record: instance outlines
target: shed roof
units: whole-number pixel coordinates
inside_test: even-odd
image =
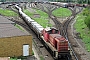
[[[10,21],[7,19],[1,16],[0,17],[0,38],[7,37],[19,36],[24,35],[29,35],[29,33],[27,33],[24,31],[19,30],[19,29],[12,24],[13,23],[15,22]]]

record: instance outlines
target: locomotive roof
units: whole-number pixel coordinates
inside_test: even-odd
[[[58,30],[54,27],[48,27],[44,29],[47,31],[49,31],[53,29]]]
[[[51,37],[54,38],[58,39],[60,41],[67,41],[64,37],[59,34],[50,34]]]
[[[50,31],[51,30],[50,27],[45,28],[46,31]]]

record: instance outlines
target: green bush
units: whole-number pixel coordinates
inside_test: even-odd
[[[90,15],[90,8],[85,8],[83,11],[83,15],[86,16]]]
[[[90,14],[89,17],[88,15],[84,21],[88,28],[90,29]]]
[[[18,14],[10,10],[6,9],[4,9],[0,8],[0,14],[6,16],[18,16]]]
[[[34,55],[34,52],[32,50],[32,55]]]
[[[84,21],[85,25],[86,24],[89,29],[90,29],[90,8],[86,7],[88,8],[85,8],[83,11],[83,15],[87,17],[84,19]]]
[[[17,58],[15,57],[11,57],[10,60],[17,60]]]
[[[76,31],[80,33],[80,37],[81,37],[83,42],[85,45],[86,50],[89,52],[90,52],[90,31],[85,23],[84,19],[85,20],[86,20],[86,16],[82,15],[82,13],[81,13],[76,17],[76,19],[77,17],[76,22],[74,25],[74,29],[75,27]]]

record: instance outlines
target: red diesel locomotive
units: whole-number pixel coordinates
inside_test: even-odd
[[[42,35],[43,39],[46,45],[48,45],[51,50],[50,51],[53,56],[53,57],[57,59],[58,58],[69,56],[69,51],[68,47],[69,49],[68,44],[68,40],[67,40],[62,36],[61,36],[59,31],[55,28],[45,28],[44,30],[43,28]]]

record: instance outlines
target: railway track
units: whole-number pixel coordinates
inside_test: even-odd
[[[72,11],[72,15],[66,19],[68,20],[64,21],[66,22],[64,23],[63,24],[58,21],[57,20],[55,16],[50,16],[50,17],[54,22],[56,25],[56,29],[57,27],[60,31],[61,33],[62,31],[61,35],[64,36],[68,41],[69,39],[68,38],[68,34],[67,29],[70,22],[75,18],[76,14],[78,14],[81,10],[76,13],[72,10],[70,11]],[[71,51],[73,56],[74,56],[75,60],[79,60],[71,45],[69,41],[69,45],[70,51]],[[70,57],[68,55],[66,60],[70,60]]]
[[[69,23],[73,20],[78,13],[81,12],[82,8],[81,9],[80,8],[78,12],[74,12],[72,9],[72,16],[69,18],[67,20],[63,25],[63,33],[64,31],[63,36],[68,40],[69,40],[68,36],[69,38],[68,34],[68,31],[67,31]],[[75,60],[79,60],[78,56],[75,52],[73,48],[70,43],[69,41],[69,46],[75,59]]]
[[[75,10],[68,8],[72,11],[72,15],[66,19],[68,20],[64,21],[66,22],[62,24],[60,23],[58,22],[60,21],[56,21],[57,19],[54,20],[53,18],[53,20],[56,22],[54,23],[58,25],[55,26],[60,27],[59,30],[60,28],[60,32],[62,32],[61,35],[63,36],[68,40],[69,40],[68,37],[68,32],[67,31],[69,23],[73,20],[78,13],[82,11],[81,10],[84,8],[79,9],[79,11],[74,11]],[[78,56],[77,58],[78,54],[77,56],[73,48],[70,43],[69,41],[69,45],[71,52],[72,50],[72,55],[73,55],[75,60],[79,60]],[[67,58],[69,60],[70,60],[68,56]],[[74,9],[76,10],[76,8]],[[56,18],[56,17],[55,16],[55,18]]]
[[[75,13],[72,13],[72,16],[69,18],[67,20],[63,25],[63,30],[62,28],[63,32],[63,36],[68,40],[69,40],[68,37],[68,32],[67,31],[69,23],[75,18],[76,14],[79,14],[77,13],[81,12],[82,9],[77,12]],[[79,59],[74,51],[74,50],[71,45],[69,41],[69,46],[75,59],[75,60],[79,60]]]
[[[68,40],[69,40],[68,37],[68,31],[67,33],[68,26],[71,21],[71,20],[75,18],[75,16],[71,16],[71,18],[70,16],[64,24],[62,24],[62,27],[60,31],[62,31],[62,36],[63,36]],[[79,60],[77,56],[72,47],[70,42],[68,42],[70,50],[70,52],[72,52],[73,57],[74,55],[75,60]],[[70,57],[67,57],[68,60],[70,60]],[[60,25],[61,25],[61,24],[60,23]]]
[[[71,18],[70,16],[64,24],[62,24],[54,18],[57,18],[55,17],[51,18],[53,17],[50,17],[54,22],[56,25],[56,26],[60,31],[61,32],[63,33],[59,33],[66,38],[68,40],[69,40],[68,37],[67,31],[68,25],[72,19],[74,19],[75,16],[71,16]],[[78,59],[73,49],[70,44],[70,41],[69,44],[70,51],[72,51],[73,56],[74,54],[75,60],[79,60]],[[66,60],[71,60],[71,57],[69,56],[68,55]]]
[[[71,20],[75,18],[75,16],[71,16],[71,18],[64,23],[63,28],[63,36],[68,40],[69,40],[68,37],[68,31],[67,33],[68,26]],[[70,42],[68,42],[70,50],[71,51],[73,56],[74,56],[75,60],[79,60],[77,56],[72,47]]]

